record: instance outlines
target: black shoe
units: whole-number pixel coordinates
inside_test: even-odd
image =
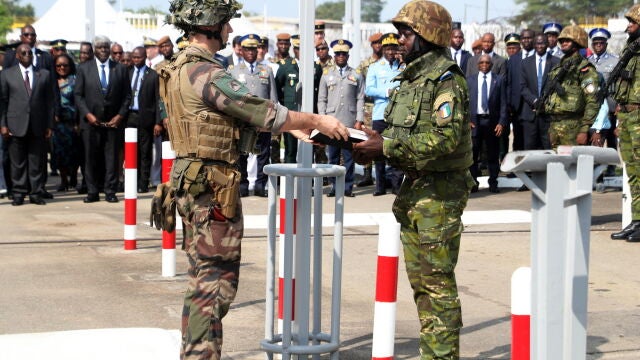
[[[249,196],[249,192],[248,189],[240,189],[240,196],[243,197],[247,197]]]
[[[499,190],[497,185],[491,185],[489,188],[489,192],[494,193],[500,193],[500,190]]]
[[[640,242],[640,229],[637,229],[637,230],[630,234],[627,238],[627,242]]]
[[[85,203],[89,203],[98,202],[99,200],[99,195],[97,194],[89,194],[84,198],[83,202]]]
[[[335,190],[331,190],[327,195],[327,197],[335,197]]]
[[[511,172],[507,174],[506,177],[509,178],[515,178],[518,176],[515,173]]]
[[[86,186],[78,186],[77,185],[76,190],[78,193],[79,194],[87,194],[88,192],[88,190]]]
[[[105,199],[107,202],[112,203],[118,203],[119,200],[115,194],[106,194]]]
[[[29,197],[29,201],[31,204],[42,205],[46,205],[46,202],[39,196],[34,195]]]
[[[254,189],[254,195],[260,197],[266,197],[268,196],[267,192],[263,189]]]
[[[346,197],[355,197],[355,193],[354,195],[352,192],[345,192],[344,195]]]
[[[14,195],[12,202],[12,206],[18,206],[23,205],[24,201],[24,197],[20,195]]]
[[[45,190],[42,190],[39,195],[44,199],[52,199],[55,197],[52,194]]]
[[[357,187],[363,187],[370,186],[374,184],[372,178],[370,177],[365,177],[355,185],[359,186]]]
[[[521,187],[516,190],[519,192],[529,191],[529,189],[526,185],[522,185]]]
[[[386,195],[386,191],[375,191],[373,194],[373,196],[379,196]]]
[[[149,192],[149,188],[145,186],[143,186],[138,188],[138,193],[147,193]]]
[[[640,230],[640,221],[638,220],[634,220],[621,231],[620,232],[612,233],[611,235],[611,239],[614,240],[621,240],[628,239],[631,234],[634,234]],[[636,236],[640,236],[639,232]]]

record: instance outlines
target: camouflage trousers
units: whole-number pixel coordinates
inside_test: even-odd
[[[628,177],[628,181],[630,189],[631,197],[632,220],[640,220],[640,110],[636,110],[628,113],[618,113],[619,142],[621,155]]]
[[[243,219],[239,196],[236,214],[233,219],[226,219],[215,210],[214,196],[210,191],[202,193],[195,198],[190,194],[183,191],[176,196],[177,209],[184,222],[184,248],[187,254],[189,265],[188,271],[189,279],[182,314],[182,336],[181,359],[192,360],[220,360],[223,339],[222,319],[227,313],[237,291],[240,265],[241,241],[243,234]]]
[[[461,215],[466,205],[470,191],[475,183],[468,170],[463,171],[435,173],[415,179],[405,178],[393,207],[393,212],[397,220],[401,225],[401,237],[407,274],[412,287],[421,325],[420,338],[420,351],[422,360],[440,359],[459,359],[459,335],[462,325],[461,310],[454,270],[457,263],[462,229]]]
[[[555,149],[560,145],[577,145],[576,138],[580,131],[581,119],[568,118],[552,116],[549,131],[549,137],[552,148]]]

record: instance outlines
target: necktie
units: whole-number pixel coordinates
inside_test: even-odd
[[[488,91],[486,77],[486,73],[483,77],[481,100],[481,104],[482,108],[485,113],[488,113]]]
[[[250,64],[250,71],[252,75],[254,72],[254,65],[252,64]]]
[[[542,61],[543,63],[543,57],[540,57],[537,71],[537,78],[538,96],[542,95],[541,94],[542,86],[542,80],[543,66]]]
[[[24,84],[28,94],[28,96],[31,96],[32,91],[30,83],[29,73],[28,69],[25,73]]]
[[[132,91],[134,91],[135,92],[138,88],[138,82],[139,78],[140,70],[136,68],[136,74],[134,80],[134,82],[132,84]]]
[[[100,64],[101,68],[100,81],[103,94],[106,94],[107,92],[107,82],[105,68],[105,64]]]
[[[597,65],[598,61],[599,63],[600,56],[596,55],[595,61]]]
[[[343,68],[341,68],[339,69],[340,75],[341,76],[343,76]]]

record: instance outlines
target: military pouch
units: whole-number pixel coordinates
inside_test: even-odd
[[[251,153],[257,154],[259,151],[256,147],[258,135],[258,128],[251,126],[246,126],[241,129],[239,137],[237,144],[237,150],[239,154],[245,155]]]
[[[626,80],[631,80],[633,77],[633,75],[631,71],[629,70],[622,70],[621,73],[621,79]]]
[[[205,174],[200,172],[203,166],[203,162],[201,160],[187,159],[177,159],[174,163],[171,182],[174,188],[184,190],[191,194],[194,198],[203,192],[206,191],[206,178]]]
[[[230,219],[235,217],[241,176],[240,172],[230,167],[216,166],[215,165],[206,167],[206,175],[208,183],[210,184],[214,193],[215,201],[219,204],[221,214]]]

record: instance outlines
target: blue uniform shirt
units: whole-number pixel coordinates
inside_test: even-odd
[[[392,80],[401,72],[397,61],[390,65],[386,59],[383,58],[370,65],[367,72],[365,94],[373,98],[374,100],[374,105],[372,115],[372,121],[384,120],[384,112],[389,100],[388,94],[388,90],[399,86],[399,82]]]

